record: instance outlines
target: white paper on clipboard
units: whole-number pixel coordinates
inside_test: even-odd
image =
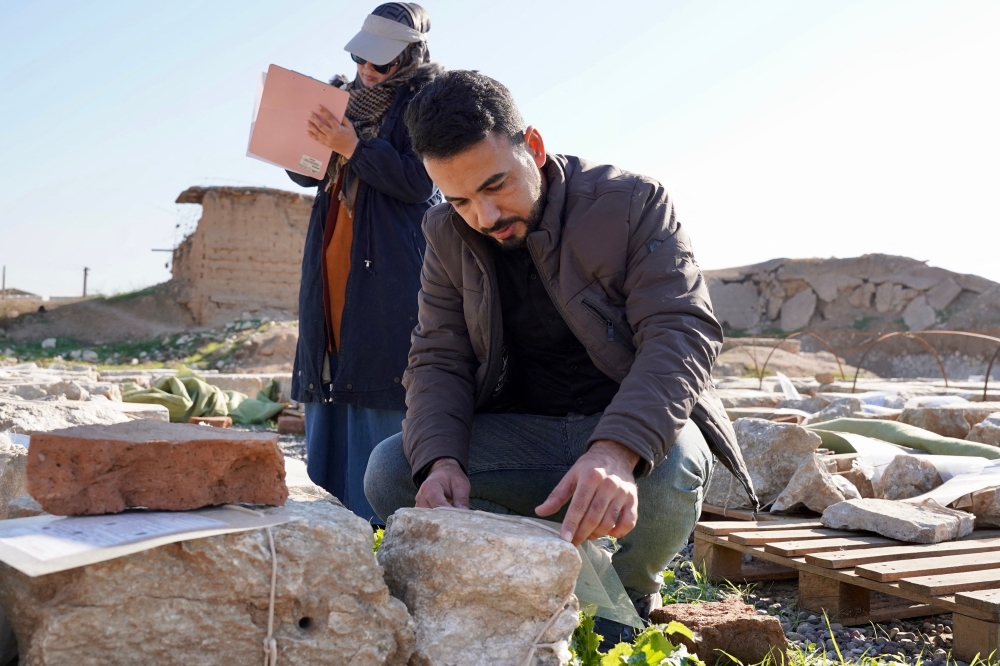
[[[308,135],[306,127],[310,115],[322,106],[331,114],[335,122],[342,122],[351,95],[335,85],[271,64],[266,73],[259,78],[247,152],[248,156],[302,175],[319,180],[323,178],[333,151]]]
[[[184,512],[135,511],[108,515],[69,517],[46,515],[0,521],[0,560],[27,575],[34,577],[109,560],[176,542],[280,525],[295,518],[279,510],[268,513],[253,511],[237,506],[225,506]]]
[[[267,72],[261,72],[256,91],[255,98],[248,139],[246,156],[253,158],[280,168],[284,168],[282,165],[253,154],[250,151],[250,143],[252,140],[255,127],[266,80]]]

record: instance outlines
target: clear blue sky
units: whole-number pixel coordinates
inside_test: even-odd
[[[511,87],[528,122],[540,128],[551,151],[576,154],[654,176],[667,185],[704,269],[740,265],[776,257],[851,256],[873,251],[907,255],[953,270],[977,273],[1000,282],[1000,216],[996,196],[1000,175],[1000,3],[993,1],[862,0],[534,1],[429,0],[431,55],[449,68],[477,68]],[[8,286],[53,296],[79,293],[84,265],[92,268],[90,287],[109,294],[168,280],[167,255],[150,249],[173,247],[197,218],[199,207],[172,203],[190,185],[241,184],[298,189],[280,170],[244,156],[257,75],[271,62],[322,78],[354,67],[342,48],[377,2],[275,2],[266,0],[39,2],[0,1],[0,263],[7,266]]]

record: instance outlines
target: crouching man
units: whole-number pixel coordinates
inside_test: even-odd
[[[370,457],[364,489],[373,508],[383,520],[400,507],[457,506],[562,520],[562,538],[575,544],[608,535],[620,540],[613,564],[642,618],[660,604],[661,571],[685,544],[698,517],[715,456],[730,468],[756,502],[731,425],[711,383],[711,369],[722,344],[722,331],[712,312],[708,289],[666,192],[652,179],[566,155],[548,154],[540,131],[525,124],[508,90],[497,81],[472,71],[449,71],[427,86],[412,100],[406,118],[414,148],[447,201],[428,210],[422,223],[426,241],[417,323],[405,377],[407,412],[402,433],[381,443]],[[622,626],[606,622],[597,629],[613,640],[629,637]]]

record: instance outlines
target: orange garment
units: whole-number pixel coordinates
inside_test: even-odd
[[[351,263],[350,255],[353,238],[353,221],[351,215],[342,202],[338,199],[338,209],[335,226],[324,254],[329,319],[334,338],[333,345],[330,350],[339,349],[341,324],[346,297],[346,289]]]

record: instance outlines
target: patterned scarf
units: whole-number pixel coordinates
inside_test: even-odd
[[[352,123],[360,141],[377,137],[399,88],[408,83],[418,69],[430,59],[425,41],[411,44],[405,51],[402,62],[393,76],[381,83],[370,88],[364,87],[359,76],[350,82],[344,83],[339,86],[350,93],[350,97],[345,114]],[[329,178],[325,189],[330,192],[336,183],[341,171],[344,171],[340,197],[349,213],[353,214],[359,182],[353,170],[348,165],[348,160],[342,155],[334,153],[328,166],[327,173]]]

